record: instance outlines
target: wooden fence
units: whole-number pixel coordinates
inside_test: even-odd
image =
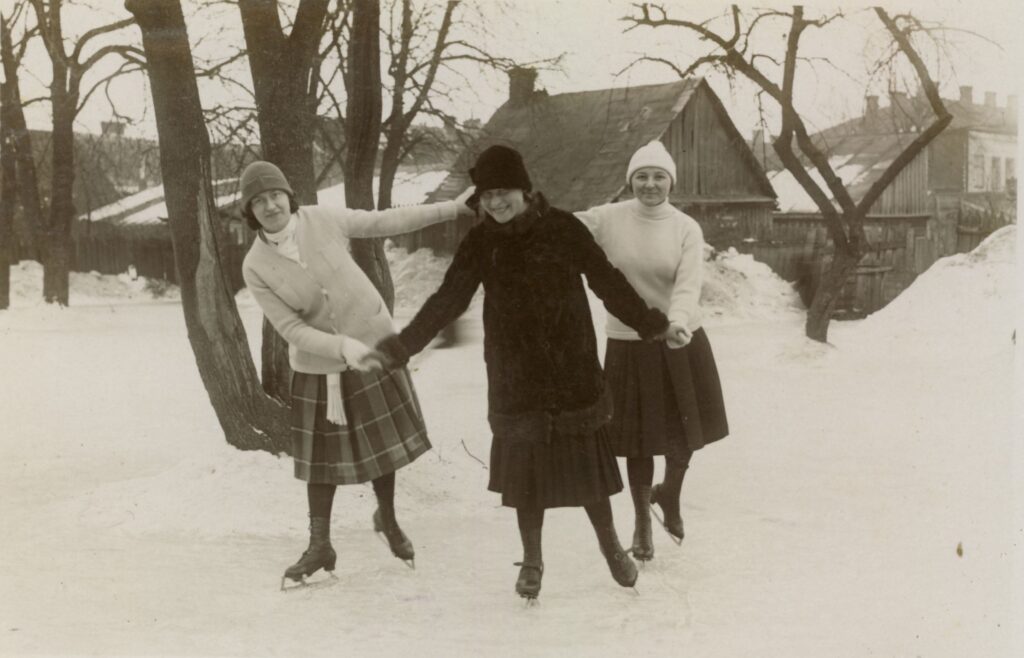
[[[967,210],[959,197],[935,198],[932,214],[870,216],[864,224],[870,246],[855,271],[849,278],[837,304],[837,316],[861,317],[881,309],[908,287],[939,258],[955,253],[970,251],[994,230],[1015,220],[1009,213],[978,213]],[[778,214],[773,219],[772,240],[743,243],[736,248],[769,265],[783,279],[794,282],[805,303],[809,303],[832,260],[834,251],[823,221],[819,216],[804,214]]]

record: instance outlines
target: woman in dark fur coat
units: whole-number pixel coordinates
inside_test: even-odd
[[[605,427],[612,412],[597,354],[596,337],[581,274],[608,309],[646,340],[676,339],[685,331],[669,323],[663,312],[649,307],[610,263],[585,226],[571,214],[549,206],[540,193],[535,193],[519,152],[505,146],[491,146],[480,155],[470,173],[483,218],[463,239],[441,285],[403,331],[380,342],[377,347],[391,367],[402,365],[466,309],[481,282],[484,287],[484,350],[488,379],[488,417],[492,432],[489,489],[501,494],[503,505],[516,508],[524,555],[515,591],[530,600],[539,594],[543,565],[540,539],[545,508],[584,506],[615,581],[625,587],[634,586],[638,570],[616,536],[609,499],[623,487]]]

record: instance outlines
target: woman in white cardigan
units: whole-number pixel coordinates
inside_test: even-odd
[[[655,140],[637,150],[630,160],[626,178],[634,198],[577,213],[607,255],[649,305],[662,310],[673,324],[687,328],[684,345],[641,341],[634,331],[609,313],[606,328],[605,378],[613,398],[613,417],[609,427],[616,455],[626,458],[628,479],[636,513],[632,551],[636,559],[649,560],[654,555],[649,506],[659,504],[665,529],[679,543],[684,533],[680,510],[681,485],[694,451],[729,434],[716,363],[701,321],[700,298],[704,241],[699,223],[667,202],[669,193],[676,182],[676,164],[661,142]],[[653,488],[654,456],[665,455],[664,481]]]
[[[415,391],[405,368],[381,372],[368,346],[395,332],[391,317],[381,295],[351,257],[348,247],[349,239],[396,235],[472,213],[462,202],[450,202],[380,211],[366,211],[316,205],[299,207],[288,181],[275,165],[262,161],[249,164],[240,181],[243,215],[258,234],[243,263],[243,276],[250,291],[272,325],[289,344],[289,361],[294,374],[291,382],[294,476],[307,482],[311,541],[300,559],[286,570],[283,578],[299,581],[318,570],[334,571],[337,556],[330,542],[330,516],[337,485],[371,481],[379,504],[373,516],[374,530],[383,533],[393,554],[411,564],[414,548],[397,523],[394,506],[395,471],[427,451],[430,447]]]

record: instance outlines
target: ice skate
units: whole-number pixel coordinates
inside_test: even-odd
[[[536,605],[541,587],[541,582],[544,568],[543,563],[523,561],[514,563],[515,566],[521,566],[520,571],[515,586],[516,593],[526,600],[526,606]]]
[[[393,555],[401,560],[412,569],[415,569],[415,553],[413,545],[398,525],[392,514],[388,524],[382,511],[379,506],[373,516],[373,524],[375,532],[385,540]]]
[[[652,486],[650,497],[650,502],[654,515],[665,530],[677,545],[681,545],[684,535],[684,527],[680,514],[678,497],[674,501],[663,494],[660,484]],[[660,507],[660,512],[656,507]]]
[[[635,587],[639,574],[635,563],[626,552],[619,546],[615,546],[609,547],[601,546],[601,551],[605,558],[613,578],[620,586],[624,587],[631,588],[638,593]]]
[[[329,518],[312,517],[310,521],[310,539],[309,546],[297,562],[287,568],[282,578],[281,587],[282,591],[313,585],[306,581],[306,577],[311,575],[322,568],[333,578],[336,564],[336,553],[330,543],[329,532]],[[301,584],[290,587],[286,587],[286,580],[292,580]]]
[[[633,557],[640,562],[641,567],[654,556],[650,506],[651,486],[638,486],[630,488],[636,513],[635,528],[632,544],[630,551]]]

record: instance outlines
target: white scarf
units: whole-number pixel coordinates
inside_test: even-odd
[[[327,390],[327,420],[343,427],[347,425],[347,419],[344,411],[341,376],[340,372],[326,374]],[[275,246],[280,254],[293,261],[301,263],[298,246],[295,239],[296,215],[292,214],[286,226],[280,231],[270,234],[262,232],[267,241]]]

